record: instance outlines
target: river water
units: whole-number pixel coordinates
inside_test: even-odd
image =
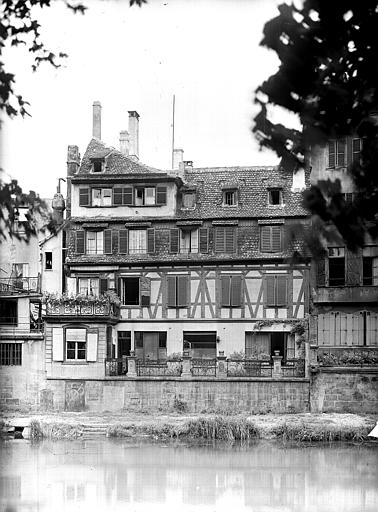
[[[31,443],[25,440],[14,440],[0,443],[0,510],[9,512],[60,511],[84,512],[107,511],[148,511],[159,512],[176,511],[211,512],[215,511],[284,512],[349,512],[378,512],[378,447],[370,445],[357,446],[341,444],[303,446],[261,442],[247,446],[220,444],[210,445],[139,442],[104,439]]]

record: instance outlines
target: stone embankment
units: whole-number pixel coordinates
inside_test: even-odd
[[[213,439],[227,440],[280,439],[304,442],[309,441],[357,441],[370,440],[367,436],[377,422],[377,418],[369,415],[343,414],[310,414],[312,413],[277,415],[272,414],[260,415],[227,415],[211,414],[205,415],[155,414],[91,415],[83,413],[62,413],[54,415],[7,416],[2,419],[2,431],[4,435],[36,439],[80,439],[99,436],[162,439]]]

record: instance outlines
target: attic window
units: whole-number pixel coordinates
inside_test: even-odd
[[[104,160],[102,159],[96,159],[92,160],[92,171],[96,173],[103,172],[104,168]]]
[[[223,191],[223,206],[236,206],[237,204],[237,190],[235,189],[231,190],[227,190]]]
[[[196,193],[193,191],[188,191],[183,194],[183,208],[195,208],[196,202]]]
[[[282,196],[282,189],[276,188],[274,189],[272,189],[268,190],[268,204],[271,205],[280,205],[283,203]]]

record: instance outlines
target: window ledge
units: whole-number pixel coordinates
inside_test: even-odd
[[[229,208],[234,208],[238,207],[238,204],[233,205],[229,205],[225,204],[222,203],[222,207]]]

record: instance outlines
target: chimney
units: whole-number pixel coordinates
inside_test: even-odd
[[[53,200],[52,201],[52,207],[53,211],[52,215],[53,219],[58,226],[62,224],[64,219],[64,215],[63,214],[65,209],[66,209],[63,195],[59,192],[57,192],[54,196]]]
[[[78,146],[74,145],[69,145],[67,152],[67,190],[66,213],[66,218],[69,218],[71,214],[71,179],[77,172],[79,168],[80,164],[80,156]]]
[[[184,152],[183,149],[174,149],[173,152],[173,170],[179,170],[182,165],[183,161]]]
[[[124,130],[120,132],[119,137],[119,145],[121,153],[122,153],[127,156],[129,155],[130,145],[130,139],[129,132],[125,130]]]
[[[183,165],[185,170],[189,170],[193,169],[193,161],[187,160],[188,161],[183,161]]]
[[[139,114],[135,111],[128,111],[129,117],[129,123],[130,145],[130,157],[136,160],[139,160]]]
[[[101,140],[101,103],[98,101],[94,101],[93,106],[93,125],[92,136],[96,138]]]

